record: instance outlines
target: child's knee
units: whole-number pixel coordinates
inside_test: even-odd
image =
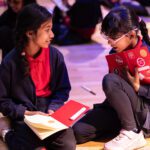
[[[74,133],[77,143],[78,144],[84,143],[89,141],[93,139],[95,136],[95,131],[94,127],[91,126],[81,122],[82,123],[78,122],[80,123],[76,123],[73,127]]]
[[[121,82],[120,81],[120,77],[117,75],[113,73],[110,73],[104,76],[102,84],[103,88],[104,91],[108,91],[114,89],[116,87],[117,83]]]

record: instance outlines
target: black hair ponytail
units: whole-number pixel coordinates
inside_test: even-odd
[[[110,11],[104,19],[102,23],[101,33],[105,34],[105,35],[110,37],[112,38],[119,33],[122,34],[128,33],[130,31],[135,29],[139,29],[140,30],[143,37],[143,39],[149,46],[150,44],[150,39],[148,35],[148,30],[144,21],[140,19],[139,18],[133,9],[127,7],[122,5],[114,8]]]
[[[149,46],[150,44],[150,39],[148,34],[148,30],[144,21],[141,19],[139,22],[139,26],[141,33],[143,37],[143,39]]]
[[[52,19],[52,15],[45,7],[32,3],[34,4],[30,4],[24,7],[18,15],[16,23],[15,32],[15,42],[16,40],[15,47],[17,51],[18,51],[21,58],[20,67],[22,67],[21,70],[22,70],[24,75],[29,75],[29,73],[30,69],[29,64],[25,55],[24,49],[27,45],[29,41],[29,40],[26,34],[29,31],[34,31],[32,32],[37,33],[38,30],[43,23],[51,19]]]

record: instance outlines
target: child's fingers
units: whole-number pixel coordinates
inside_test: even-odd
[[[130,73],[129,71],[126,71],[127,76],[130,81],[131,81],[131,80],[133,77]]]
[[[135,68],[135,77],[138,81],[139,79],[139,77],[138,68]]]
[[[27,111],[26,110],[25,115],[34,115],[38,114],[46,116],[49,115],[45,113],[40,111]]]
[[[48,110],[48,114],[50,115],[54,113],[54,111],[52,110]]]
[[[44,116],[48,116],[49,115],[43,112],[39,111],[38,110],[37,114],[44,115]]]

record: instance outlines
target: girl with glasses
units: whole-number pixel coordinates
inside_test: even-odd
[[[118,75],[113,73],[109,73],[103,77],[103,91],[105,92],[106,98],[104,102],[98,106],[98,105],[82,119],[77,123],[75,124],[74,129],[75,135],[78,143],[82,143],[106,135],[114,134],[114,138],[104,144],[104,150],[131,150],[139,148],[145,145],[146,143],[144,136],[150,136],[150,95],[150,85],[141,84],[140,81],[139,76],[137,71],[135,71],[135,76],[131,75],[127,69],[126,74],[127,81]],[[131,10],[124,6],[120,6],[112,9],[104,19],[102,23],[101,32],[104,37],[108,40],[108,44],[112,47],[110,53],[118,53],[124,51],[135,49],[145,46],[150,50],[150,40],[148,35],[148,31],[145,24],[143,20],[139,19],[139,17]],[[141,33],[142,37],[139,36],[138,29]]]

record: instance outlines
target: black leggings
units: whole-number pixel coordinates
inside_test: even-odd
[[[111,73],[107,75],[106,75],[103,80],[103,89],[107,98],[103,104],[101,104],[99,108],[96,108],[91,111],[82,119],[74,125],[73,129],[78,143],[83,143],[103,135],[107,133],[116,132],[116,133],[122,128],[127,130],[131,130],[135,128],[137,128],[137,123],[134,115],[137,107],[139,107],[140,103],[140,100],[134,90],[127,82],[117,75]]]
[[[137,128],[136,122],[135,115],[134,115],[138,106],[139,104],[140,106],[140,100],[137,94],[134,90],[132,86],[127,83],[129,82],[127,82],[119,76],[115,74],[111,73],[107,75],[106,75],[103,80],[103,89],[110,105],[112,106],[117,113],[122,125],[122,128],[127,130],[131,130],[135,128]]]
[[[104,137],[111,134],[115,134],[119,132],[121,128],[120,122],[115,111],[111,108],[112,107],[106,106],[105,108],[104,103],[102,104],[96,108],[93,109],[73,126],[74,133],[78,144],[87,142],[94,139]]]

